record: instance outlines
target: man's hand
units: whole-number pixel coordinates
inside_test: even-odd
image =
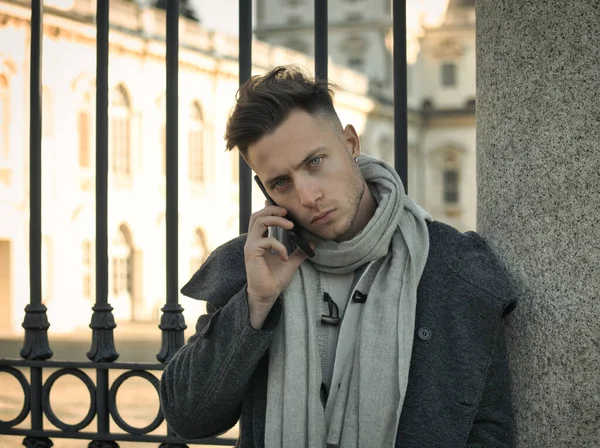
[[[251,324],[256,329],[260,329],[277,298],[287,288],[299,266],[308,256],[298,248],[289,257],[285,246],[273,237],[268,237],[268,227],[277,226],[287,230],[293,229],[293,223],[283,217],[288,213],[286,209],[282,207],[267,205],[264,209],[252,214],[249,223],[248,235],[244,249],[247,283],[248,300]]]

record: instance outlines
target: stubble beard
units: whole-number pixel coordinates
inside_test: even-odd
[[[361,174],[356,188],[351,189],[356,193],[352,195],[349,195],[348,200],[350,214],[347,219],[346,223],[342,229],[333,239],[339,241],[350,239],[351,238],[344,238],[353,227],[358,215],[361,201],[365,191],[366,186]]]

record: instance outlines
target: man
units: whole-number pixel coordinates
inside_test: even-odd
[[[254,77],[241,88],[226,130],[227,149],[238,148],[275,203],[251,215],[248,232],[218,248],[181,291],[188,296],[207,301],[209,313],[199,319],[196,333],[166,367],[160,385],[162,409],[171,428],[183,438],[201,438],[223,433],[240,419],[240,447],[504,447],[512,445],[513,421],[502,318],[514,307],[514,296],[505,272],[481,238],[473,232],[462,234],[430,217],[407,197],[398,175],[386,164],[360,153],[360,141],[352,125],[342,126],[336,114],[329,84],[311,80],[298,67],[280,67],[261,77]],[[300,248],[289,254],[283,244],[268,234],[269,227],[294,228],[293,220],[316,253],[310,259]]]

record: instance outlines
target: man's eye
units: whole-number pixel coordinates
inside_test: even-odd
[[[280,188],[284,186],[286,181],[284,180],[286,179],[280,179],[273,184],[272,188]]]
[[[309,162],[309,164],[314,166],[315,165],[319,165],[322,160],[322,157],[317,157],[313,159]]]

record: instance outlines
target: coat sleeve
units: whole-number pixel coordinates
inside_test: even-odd
[[[251,377],[260,359],[268,349],[281,314],[281,302],[277,301],[261,330],[254,329],[250,323],[245,284],[243,289],[233,296],[222,308],[216,309],[209,304],[210,312],[200,317],[197,324],[195,335],[176,353],[163,372],[160,384],[161,407],[166,420],[172,430],[179,436],[186,439],[198,439],[217,435],[233,427],[239,418],[242,401]]]
[[[504,319],[500,319],[494,338],[494,347],[480,403],[467,442],[467,448],[506,448],[514,446],[514,440],[515,426],[511,395],[511,383],[504,334]]]

